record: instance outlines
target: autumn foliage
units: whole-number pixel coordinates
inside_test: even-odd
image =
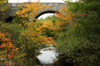
[[[22,18],[21,21],[20,26],[22,24],[26,24],[26,22],[31,22],[37,19],[33,18],[37,15],[38,15],[38,10],[42,10],[51,6],[41,6],[40,7],[39,2],[32,2],[29,4],[25,4],[24,2],[21,6],[21,4],[17,5],[19,8],[19,9],[16,13],[18,16]]]
[[[14,54],[17,50],[16,49],[12,44],[10,39],[8,38],[6,38],[6,36],[8,33],[5,34],[0,32],[0,59],[2,57],[6,59],[11,59],[14,55]]]
[[[26,4],[20,5],[19,3],[18,7],[23,9],[19,9],[16,13],[20,18],[21,16],[21,20],[19,21],[22,21],[18,24],[21,26],[22,24],[24,27],[22,32],[21,33],[21,37],[24,37],[29,40],[33,40],[34,42],[35,43],[39,45],[46,44],[54,43],[53,39],[51,38],[53,37],[46,37],[44,34],[43,29],[44,27],[48,27],[49,29],[49,26],[45,24],[41,24],[43,25],[39,24],[35,23],[36,22],[32,23],[35,19],[34,18],[37,14],[38,16],[38,10],[42,10],[51,6],[40,6],[38,2],[31,2],[30,4]]]
[[[19,27],[22,27],[22,30],[19,37],[21,44],[21,48],[19,49],[23,49],[21,51],[23,56],[21,58],[22,58],[26,61],[23,61],[20,59],[19,60],[23,62],[20,64],[25,65],[24,63],[25,62],[27,66],[28,65],[30,64],[30,66],[31,66],[31,63],[30,62],[34,63],[31,61],[30,60],[35,57],[33,56],[36,54],[36,50],[38,50],[37,48],[41,47],[46,44],[54,44],[55,42],[53,38],[54,37],[49,37],[45,35],[44,27],[45,28],[49,28],[49,25],[43,24],[39,23],[41,24],[36,24],[38,23],[32,21],[36,20],[38,21],[38,20],[33,18],[37,15],[38,15],[38,11],[41,10],[45,9],[46,8],[51,7],[49,6],[40,6],[38,2],[33,2],[29,4],[24,4],[20,5],[20,4],[18,5],[19,9],[16,13],[16,14],[20,19],[21,20],[17,23],[19,23]],[[18,54],[20,54],[19,52]]]
[[[0,0],[0,4],[1,8],[0,6],[0,11],[5,11],[7,9],[8,5],[7,1],[5,0]]]

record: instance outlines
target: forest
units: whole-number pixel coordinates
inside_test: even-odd
[[[37,15],[38,15],[38,10],[43,10],[43,9],[51,7],[52,6],[41,6],[40,7],[39,2],[32,2],[28,4],[25,4],[25,3],[17,5],[18,9],[19,8],[17,12],[16,11],[16,16],[14,17],[12,21],[7,22],[4,20],[0,20],[0,64],[4,64],[6,66],[41,66],[41,64],[36,57],[40,51],[38,50],[48,46],[49,45],[53,45],[56,49],[56,50],[59,54],[58,59],[59,60],[54,62],[54,66],[96,66],[100,66],[100,0],[81,0],[77,2],[70,2],[67,0],[65,0],[65,3],[68,8],[67,8],[64,6],[59,12],[61,13],[53,13],[56,15],[46,17],[45,19],[41,19],[39,20],[35,18],[32,18]],[[9,6],[10,4],[5,0],[0,0],[0,14],[1,16],[1,12],[4,16],[6,16],[5,13],[4,13]],[[0,19],[4,19],[4,17],[0,17]],[[5,5],[3,4],[6,3]]]

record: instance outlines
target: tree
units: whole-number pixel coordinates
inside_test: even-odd
[[[7,9],[8,3],[6,0],[0,0],[0,4],[1,8],[0,6],[0,11],[5,11]]]
[[[80,0],[86,3],[96,2],[100,2],[100,0]]]
[[[2,17],[0,17],[0,20],[3,20],[5,15],[5,14],[4,10],[5,12],[9,4],[8,3],[6,0],[0,0],[0,15],[2,15]]]
[[[21,46],[23,53],[25,57],[24,57],[26,60],[26,66],[27,64],[30,65],[28,64],[33,65],[31,63],[32,61],[30,60],[34,60],[34,59],[36,52],[36,48],[37,50],[39,45],[41,48],[41,45],[49,43],[48,44],[54,43],[53,39],[51,38],[53,37],[46,37],[43,33],[42,27],[44,26],[40,25],[39,26],[36,22],[32,22],[37,19],[32,18],[38,14],[38,10],[44,10],[42,9],[47,8],[51,6],[40,6],[38,2],[31,2],[30,4],[26,4],[18,5],[19,9],[20,8],[16,13],[17,16],[20,17],[19,26],[22,27],[23,27],[23,28],[20,34],[20,38],[22,45],[21,43],[22,47]]]
[[[69,61],[69,57],[70,59],[69,63],[70,62],[71,63],[75,63],[80,66],[99,66],[100,64],[99,60],[100,52],[100,26],[99,28],[100,24],[100,21],[99,16],[100,18],[99,14],[100,16],[99,10],[100,12],[100,7],[98,6],[100,6],[99,2],[92,2],[87,4],[87,3],[78,2],[76,3],[67,3],[69,8],[67,9],[70,11],[75,14],[72,21],[73,24],[70,24],[66,26],[67,28],[67,30],[66,31],[61,33],[57,42],[57,46],[56,46],[60,53],[63,54],[67,61],[67,57]]]

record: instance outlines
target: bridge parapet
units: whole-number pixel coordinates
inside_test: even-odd
[[[47,5],[51,6],[51,7],[43,9],[44,10],[39,10],[38,12],[39,14],[45,11],[49,11],[50,10],[54,11],[59,12],[60,8],[61,10],[63,6],[66,6],[65,3],[42,3],[44,2],[40,3],[39,2],[40,6],[46,5],[44,6],[49,6]],[[6,11],[5,10],[6,15],[5,19],[12,16],[15,16],[18,9],[17,5],[20,3],[10,3],[10,5]],[[23,4],[24,3],[21,3],[19,4]],[[26,3],[25,4],[29,4],[27,3]]]

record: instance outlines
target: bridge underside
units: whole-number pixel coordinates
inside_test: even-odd
[[[60,13],[58,11],[48,10],[49,11],[45,11],[39,14],[35,17],[37,19],[44,14],[51,13]]]

